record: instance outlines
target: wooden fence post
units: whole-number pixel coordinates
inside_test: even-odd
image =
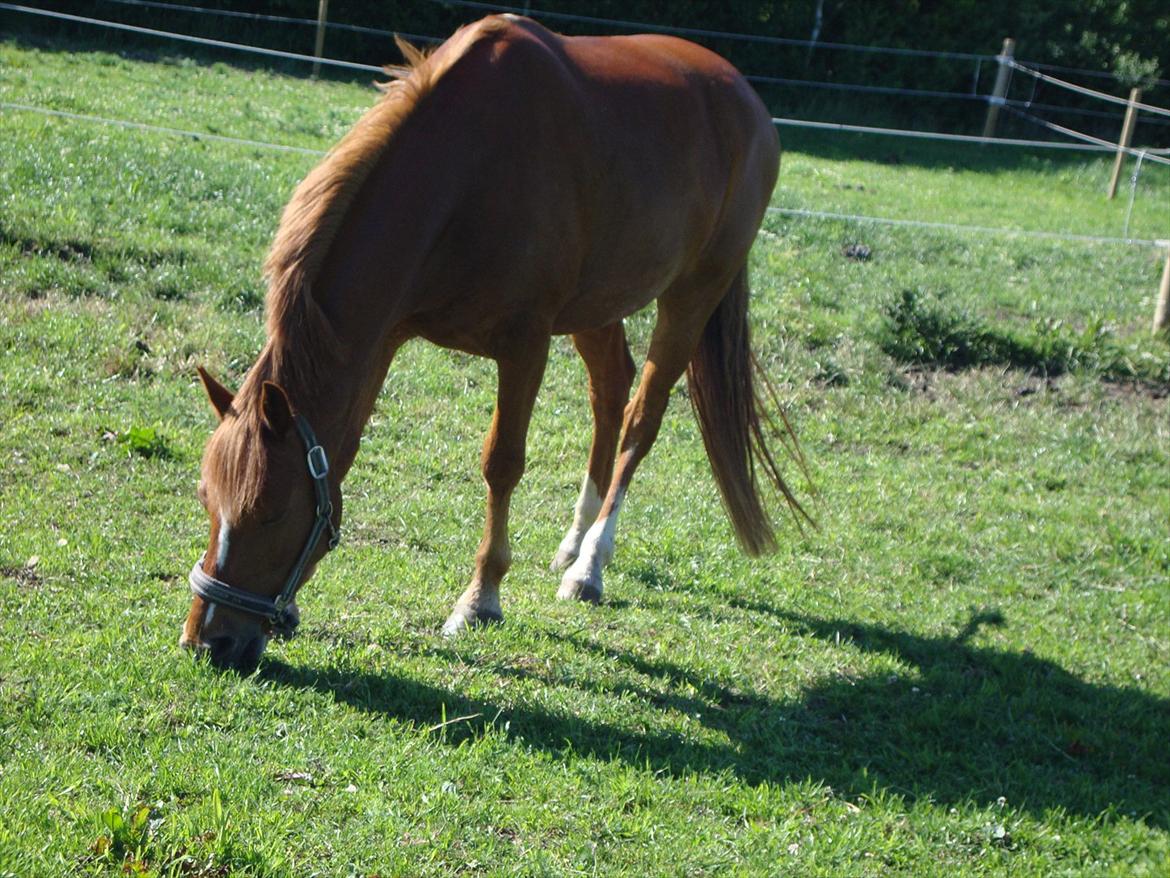
[[[1163,332],[1170,328],[1170,241],[1161,241],[1166,248],[1166,254],[1165,263],[1161,279],[1160,288],[1157,300],[1153,325],[1154,335]]]
[[[1115,197],[1126,152],[1131,142],[1133,133],[1136,123],[1137,111],[1136,104],[1141,101],[1142,93],[1141,89],[1132,87],[1129,98],[1129,102],[1124,119],[1112,174],[1107,193],[1107,199],[1111,200]]]
[[[987,114],[982,137],[994,137],[996,130],[1000,107],[1005,104],[1007,90],[1010,79],[1014,57],[1015,40],[1011,38],[1004,38],[1001,54],[997,56],[998,68],[992,95],[989,99]]]
[[[328,0],[319,0],[318,14],[314,55],[319,60],[323,55],[324,42],[328,9]],[[314,61],[312,75],[314,79],[319,75],[320,67],[319,61]]]

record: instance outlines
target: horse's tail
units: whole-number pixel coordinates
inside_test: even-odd
[[[751,348],[748,321],[748,281],[746,264],[734,279],[728,291],[709,320],[687,370],[690,399],[698,421],[711,466],[729,516],[743,549],[753,557],[776,549],[773,525],[761,501],[757,471],[781,493],[800,526],[802,520],[813,522],[783,478],[766,441],[767,434],[774,433],[807,477],[807,470],[794,433],[777,400],[776,395]],[[765,403],[771,403],[784,428],[780,430]]]

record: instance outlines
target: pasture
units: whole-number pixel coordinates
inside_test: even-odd
[[[508,622],[446,642],[437,632],[468,576],[483,517],[478,451],[495,400],[492,364],[415,343],[396,359],[346,487],[345,539],[303,591],[301,635],[271,648],[253,677],[216,673],[175,646],[189,599],[185,574],[206,544],[207,526],[194,493],[201,451],[214,421],[193,369],[200,363],[234,388],[263,342],[260,264],[285,200],[313,157],[3,110],[0,129],[0,875],[396,875],[1164,875],[1170,868],[1170,412],[1170,349],[1147,334],[1161,256],[1150,249],[768,216],[751,258],[755,347],[786,402],[814,476],[817,531],[786,524],[779,553],[753,562],[738,552],[681,389],[630,494],[602,605],[559,604],[548,563],[570,518],[589,443],[584,371],[566,340],[555,343],[530,434],[527,473],[512,504],[514,565],[502,588]],[[1127,204],[1100,198],[1111,160],[845,138],[788,137],[774,206],[1117,235]],[[316,149],[327,149],[374,99],[373,89],[165,56],[138,57],[0,42],[0,99]],[[1166,238],[1169,175],[1147,172],[1133,210],[1131,234]],[[637,360],[651,321],[641,314],[627,321]],[[869,247],[869,259],[846,258],[851,244]]]

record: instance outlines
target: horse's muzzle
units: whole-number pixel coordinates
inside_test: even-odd
[[[245,675],[251,674],[257,667],[268,642],[268,637],[262,633],[249,638],[238,638],[228,635],[223,635],[196,641],[184,639],[180,641],[180,647],[189,650],[199,658],[204,658],[219,670],[229,670]]]

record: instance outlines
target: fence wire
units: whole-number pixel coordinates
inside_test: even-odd
[[[1031,76],[1037,80],[1066,89],[1085,96],[1128,107],[1131,103],[1128,99],[1123,98],[1063,80],[1041,72],[1009,59],[1012,70]],[[1162,116],[1170,117],[1170,110],[1162,107],[1141,102],[1131,102],[1133,106],[1142,111]]]
[[[270,14],[246,12],[165,2],[158,0],[99,0],[102,2],[128,6],[181,12],[256,21],[317,27],[322,26],[329,30],[335,30],[389,37],[400,36],[410,40],[431,43],[442,43],[444,38],[331,21],[321,23],[312,18],[300,18]]]
[[[335,59],[321,58],[309,55],[278,50],[166,31],[121,23],[6,3],[0,3],[0,9],[129,32],[212,47],[257,54],[289,60],[308,62],[349,69],[383,73],[383,67]]]

